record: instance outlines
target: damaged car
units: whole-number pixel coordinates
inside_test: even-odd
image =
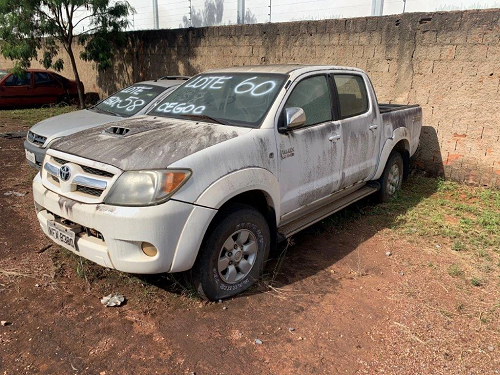
[[[32,182],[37,218],[44,233],[65,248],[103,266],[131,273],[147,274],[187,271],[194,288],[203,299],[216,300],[231,297],[246,290],[260,278],[271,246],[366,196],[375,195],[382,201],[393,199],[408,173],[410,158],[418,148],[423,113],[418,105],[379,104],[368,75],[360,69],[335,66],[283,65],[263,65],[219,69],[200,74],[187,81],[145,115],[86,130],[54,142],[46,153],[40,172]]]
[[[166,76],[156,80],[140,82],[127,87],[119,91],[89,108],[52,117],[35,124],[28,132],[24,144],[26,160],[31,167],[39,170],[47,148],[57,139],[84,130],[122,119],[142,115],[148,111],[157,103],[164,98],[189,77],[183,76]]]

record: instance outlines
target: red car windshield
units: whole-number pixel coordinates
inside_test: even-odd
[[[0,70],[0,80],[9,73],[7,72],[9,71],[4,70]]]

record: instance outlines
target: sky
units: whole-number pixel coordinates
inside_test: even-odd
[[[283,22],[305,20],[316,20],[328,18],[346,18],[367,16],[371,15],[372,0],[245,0],[247,23]],[[186,27],[190,25],[190,6],[191,10],[191,21],[194,26],[210,24],[219,17],[221,25],[237,24],[237,0],[157,0],[159,13],[159,28],[173,28]],[[493,8],[500,8],[500,0],[406,0],[405,12],[425,12],[455,10]],[[153,29],[154,25],[153,18],[153,0],[128,0],[131,6],[136,9],[136,14],[131,17],[131,30]],[[403,13],[404,0],[384,0],[383,15]]]

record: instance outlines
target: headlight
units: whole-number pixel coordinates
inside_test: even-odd
[[[191,176],[191,170],[157,170],[153,171],[132,171],[124,172],[113,185],[110,191],[104,199],[104,203],[112,205],[129,206],[141,206],[154,205],[162,203],[169,199]]]

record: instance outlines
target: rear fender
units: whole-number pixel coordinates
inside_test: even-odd
[[[391,153],[397,144],[401,141],[403,141],[406,151],[410,152],[410,133],[408,129],[404,127],[401,127],[394,130],[391,138],[387,139],[383,147],[382,151],[380,155],[378,166],[375,174],[371,180],[376,180],[381,177],[388,159]]]

